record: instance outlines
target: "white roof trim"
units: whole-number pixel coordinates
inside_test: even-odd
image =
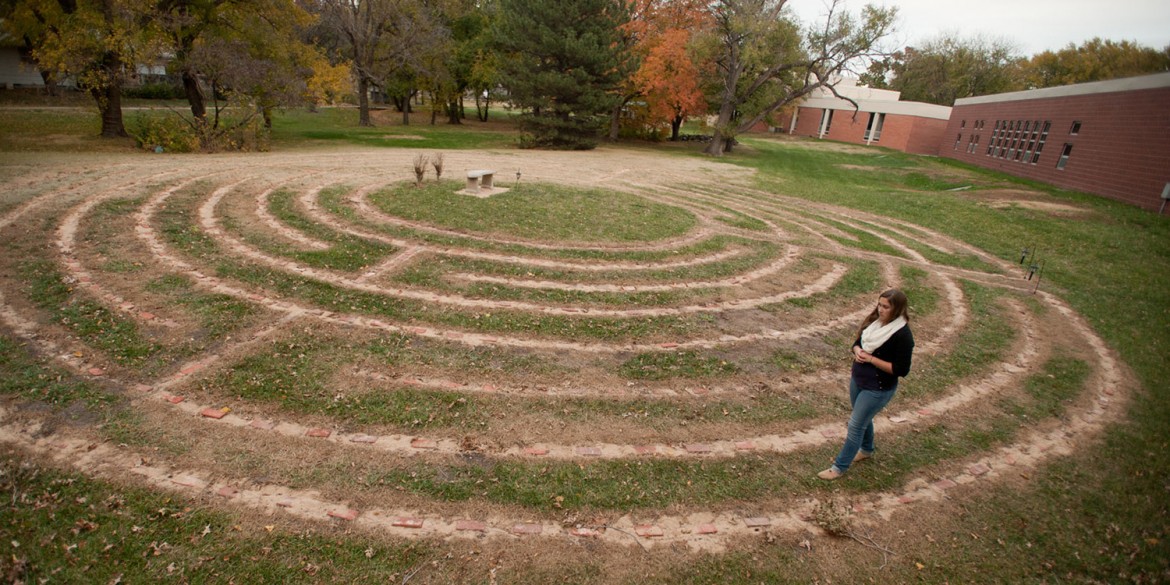
[[[1063,97],[1151,89],[1170,87],[1170,72],[1150,75],[1110,80],[998,94],[957,99],[954,106],[961,106],[1000,102]]]
[[[909,102],[882,100],[856,100],[861,112],[866,113],[870,112],[912,116],[944,120],[949,120],[951,112],[950,107],[918,102]],[[834,98],[810,98],[800,103],[800,107],[806,107],[839,110],[853,110],[854,106],[847,101]]]

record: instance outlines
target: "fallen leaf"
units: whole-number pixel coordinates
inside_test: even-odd
[[[925,567],[922,563],[918,562],[915,563],[915,564],[918,570],[923,570]]]

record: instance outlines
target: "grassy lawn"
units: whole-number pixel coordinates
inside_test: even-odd
[[[873,529],[897,554],[881,570],[882,556],[847,539],[778,535],[742,542],[719,554],[657,549],[611,552],[595,546],[529,545],[394,539],[344,527],[248,517],[246,512],[58,470],[7,446],[0,450],[0,575],[9,582],[138,583],[498,582],[521,583],[854,583],[1170,583],[1170,375],[1170,220],[1129,206],[955,163],[883,150],[812,148],[787,141],[748,138],[725,162],[757,169],[757,190],[902,220],[957,238],[1004,260],[1016,261],[1021,247],[1037,248],[1045,266],[1042,288],[1067,301],[1121,357],[1141,386],[1121,423],[1071,457],[1054,457],[1040,468],[948,494],[947,500],[918,506]],[[559,461],[412,458],[394,467],[363,463],[344,470],[357,485],[426,503],[499,506],[557,519],[710,505],[748,513],[777,494],[823,499],[856,498],[902,485],[927,470],[1017,441],[1038,419],[1061,420],[1095,365],[1058,350],[1040,360],[1013,397],[988,397],[996,406],[977,417],[947,416],[889,440],[864,474],[829,485],[812,476],[837,449],[831,444],[786,455],[762,454],[722,459]],[[375,362],[388,367],[435,364],[485,378],[497,368],[520,371],[550,367],[535,357],[491,348],[421,348],[400,334],[353,343],[320,333],[283,350],[245,356],[202,382],[210,392],[289,412],[343,422],[460,431],[493,424],[494,412],[516,408],[542,416],[553,425],[639,414],[670,426],[727,415],[766,430],[770,424],[825,415],[823,407],[763,397],[751,412],[717,400],[680,407],[667,401],[488,397],[409,389],[355,399],[334,397],[327,380],[352,363]],[[625,319],[551,317],[504,310],[484,315],[348,290],[231,259],[192,222],[193,208],[210,187],[199,184],[170,198],[156,220],[170,246],[231,278],[314,306],[486,332],[521,333],[584,341],[682,337],[703,325],[685,318]],[[622,242],[671,238],[694,226],[688,212],[622,195],[530,184],[507,199],[442,201],[447,191],[408,188],[380,192],[372,200],[393,214],[461,230],[558,240]],[[395,112],[379,111],[375,128],[357,128],[355,109],[283,112],[273,128],[273,149],[313,149],[335,144],[417,148],[509,148],[515,137],[501,112],[490,122],[432,126],[422,111],[405,127]],[[134,416],[118,390],[68,374],[6,333],[0,336],[0,395],[66,418],[94,420],[135,447]],[[30,302],[72,335],[132,368],[169,355],[134,324],[62,284],[59,268],[44,256],[14,262]],[[927,360],[902,399],[927,400],[1005,360],[1017,335],[997,288],[959,280],[974,321],[955,337],[962,349]],[[0,110],[0,152],[33,148],[86,150],[97,123],[92,111]],[[742,364],[709,351],[685,351],[623,355],[616,373],[629,383],[683,378],[703,381],[738,375]],[[216,338],[257,317],[252,305],[201,292],[184,276],[167,276],[142,284],[147,290],[189,309]],[[297,258],[308,265],[356,271],[394,250],[324,229],[298,214],[289,192],[277,192],[270,208],[283,221],[334,244],[335,250]],[[968,254],[935,251],[876,223],[859,228],[822,218],[846,236],[835,239],[840,248],[905,256],[872,233],[882,233],[941,264],[985,271],[987,264]],[[850,257],[847,277],[827,292],[763,308],[765,312],[810,311],[872,291],[881,281],[877,262]],[[945,304],[924,269],[899,268],[917,314],[936,316]],[[1065,215],[991,202],[997,189],[1027,187],[1079,211]],[[509,274],[513,267],[463,259],[405,273],[418,282],[438,281],[446,271]],[[823,370],[829,357],[789,349],[755,357],[794,372]],[[762,222],[728,207],[719,221],[746,230],[761,230]],[[524,269],[527,278],[573,279],[552,269]],[[339,216],[348,212],[337,191],[323,205]],[[35,133],[64,136],[57,146],[35,146]],[[761,245],[748,256],[755,262],[773,258],[775,249]],[[725,266],[688,270],[690,276],[720,277]],[[699,245],[716,248],[752,245],[728,240]],[[259,242],[275,255],[295,256],[295,252]],[[557,205],[536,205],[552,189]],[[641,278],[671,280],[676,274],[647,274]],[[617,305],[640,301],[636,296],[611,299]],[[581,217],[608,217],[602,226]],[[287,480],[274,468],[269,481]]]

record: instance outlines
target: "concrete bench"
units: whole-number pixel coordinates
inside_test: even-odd
[[[493,187],[493,182],[494,170],[473,170],[467,172],[467,180],[466,191],[471,192],[477,192],[481,189],[485,189],[490,191]]]

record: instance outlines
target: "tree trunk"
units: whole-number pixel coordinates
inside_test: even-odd
[[[128,136],[124,126],[120,100],[121,96],[121,89],[120,82],[112,80],[106,88],[96,88],[89,90],[97,103],[101,118],[101,138],[119,138]]]
[[[207,113],[203,94],[197,77],[192,71],[183,71],[181,77],[185,94],[193,116],[197,124],[206,125]]]
[[[682,115],[678,115],[672,120],[671,124],[672,132],[670,140],[673,141],[678,141],[681,125],[684,120]]]
[[[458,100],[452,99],[447,105],[448,120],[449,124],[459,125],[462,123],[460,119],[460,104]]]
[[[59,87],[57,83],[55,74],[51,71],[45,70],[40,70],[39,72],[43,81],[48,96],[57,97],[59,93]]]
[[[368,94],[369,86],[368,80],[362,76],[359,76],[358,85],[359,113],[359,126],[366,127],[373,127],[370,115],[369,104],[369,98]]]
[[[704,150],[705,153],[714,156],[721,156],[726,152],[730,152],[732,136],[729,134],[735,107],[730,100],[724,99],[719,112],[714,128],[714,134],[712,140]]]
[[[607,139],[612,142],[616,142],[619,138],[620,130],[620,118],[622,111],[628,101],[624,96],[621,101],[615,105],[611,113],[610,120],[610,124]]]

